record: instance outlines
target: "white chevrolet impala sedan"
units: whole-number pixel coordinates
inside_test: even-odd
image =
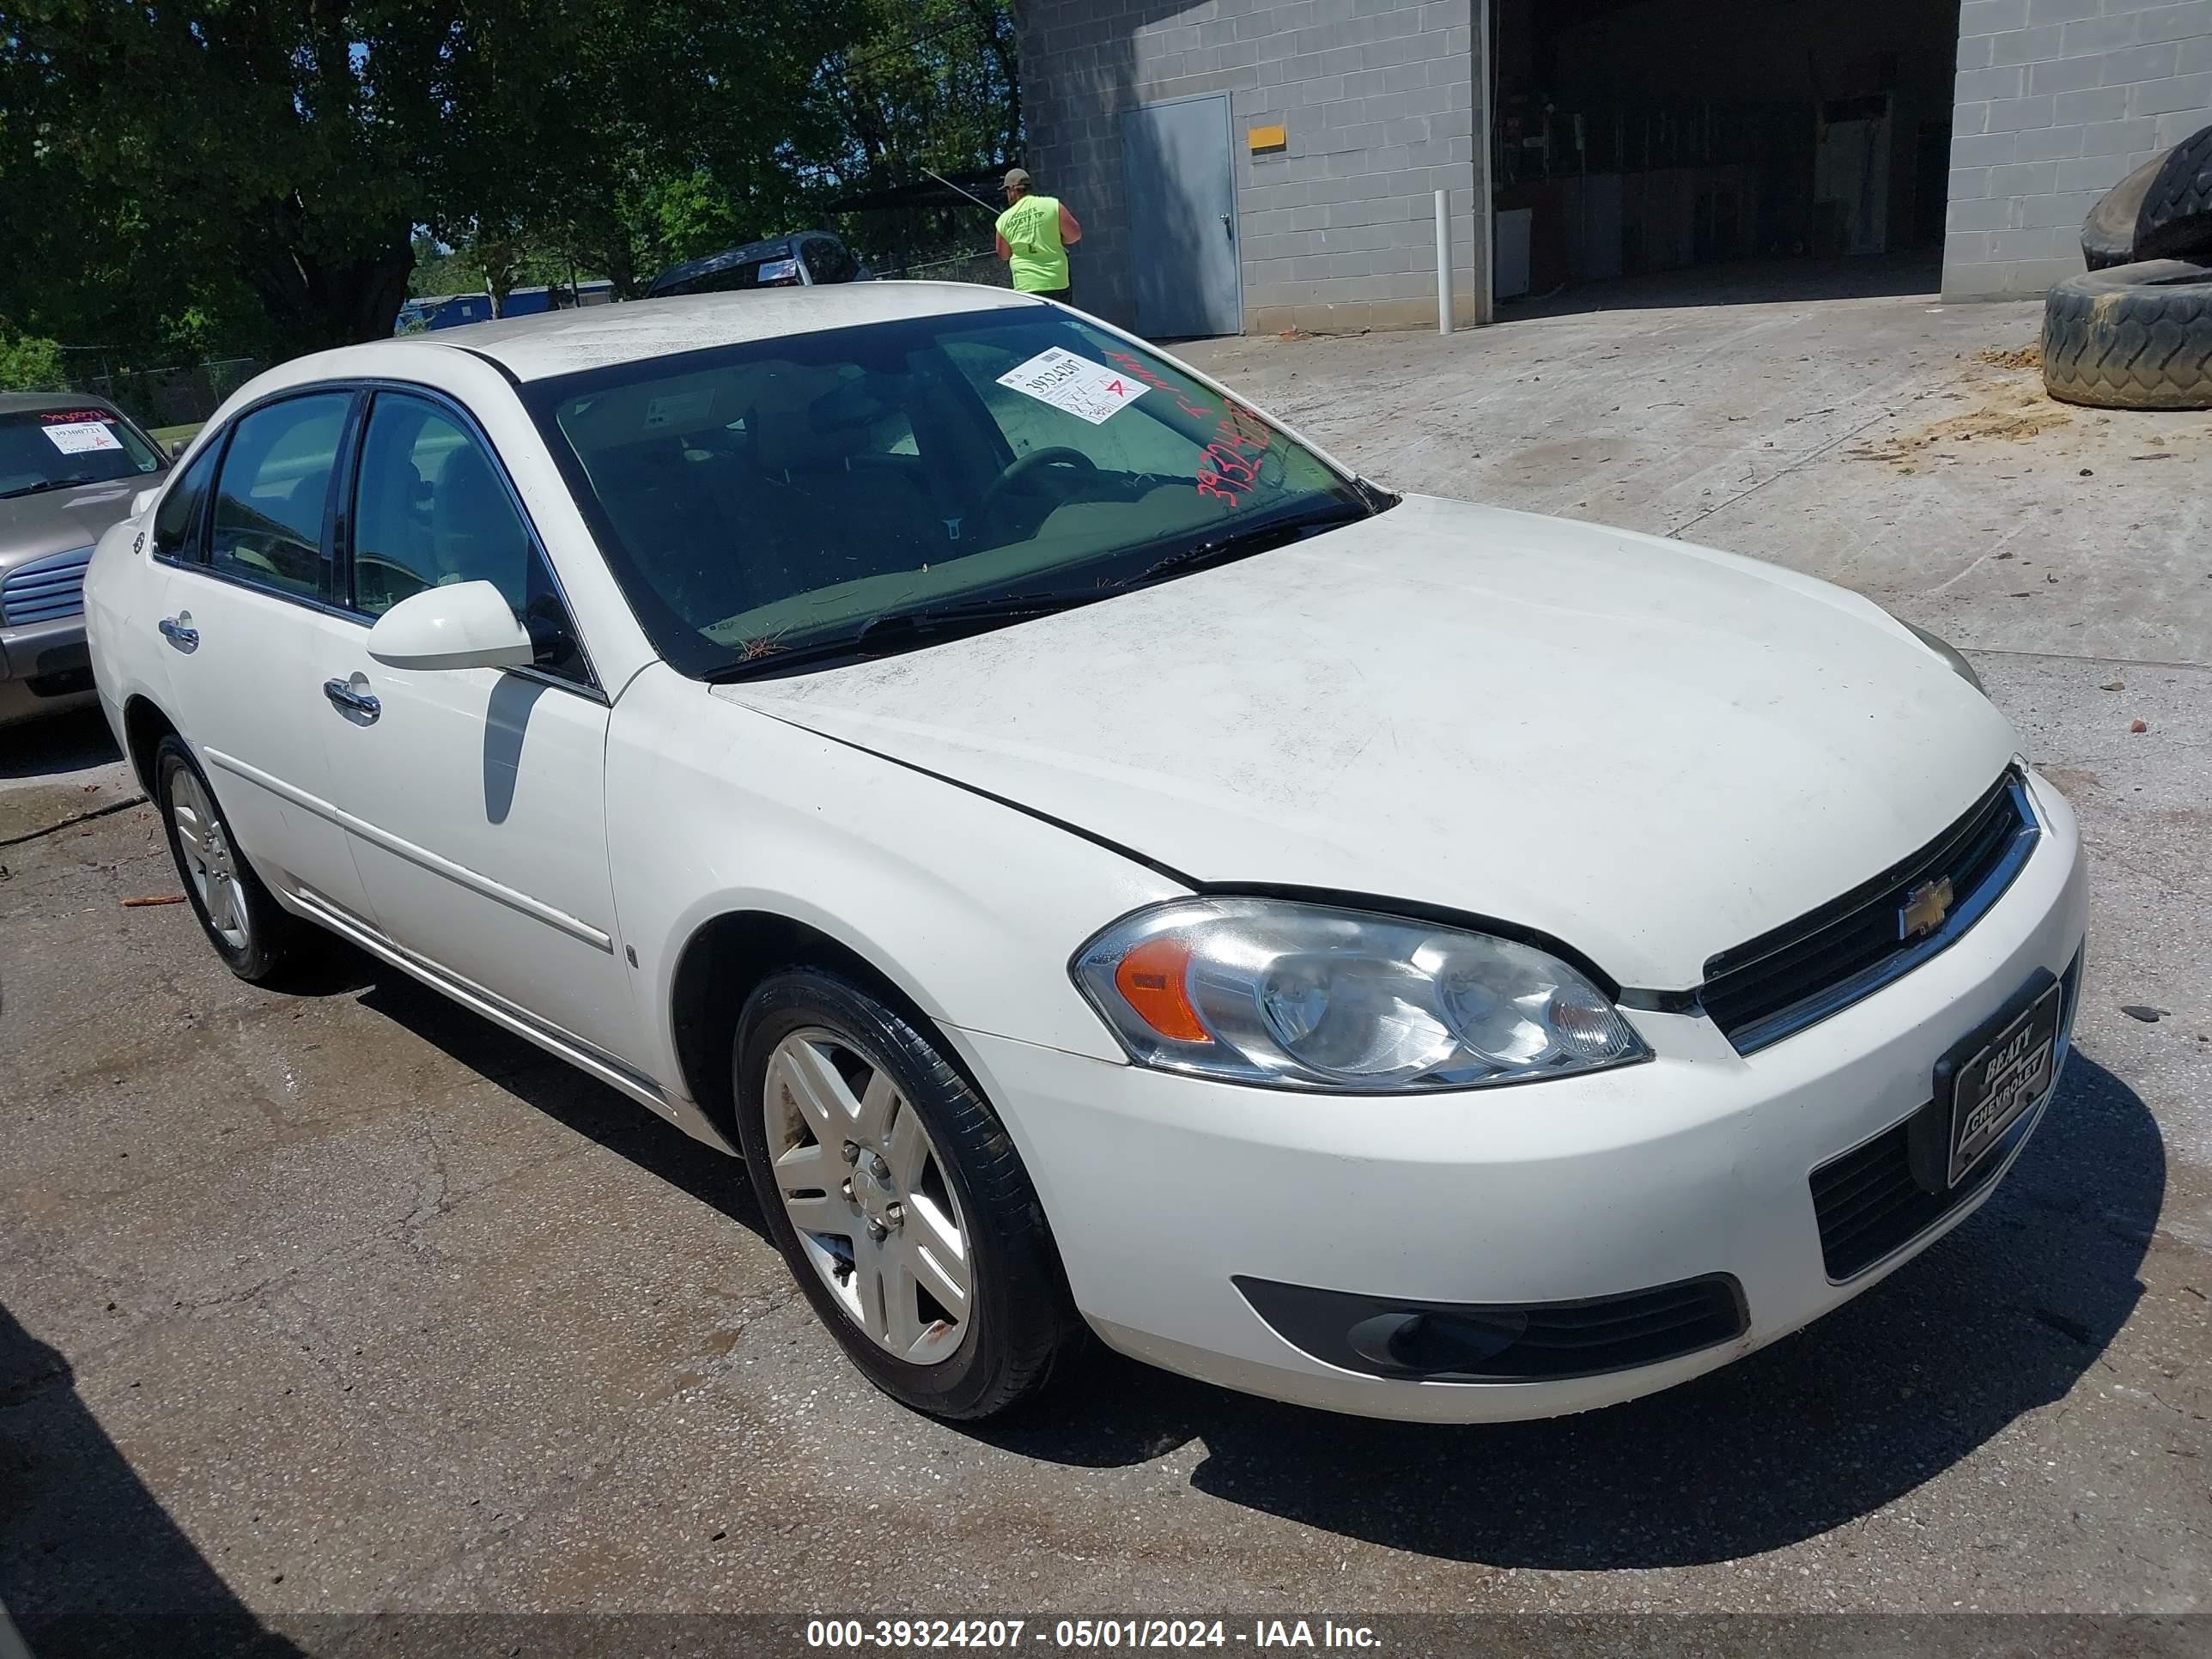
[[[245,386],[97,550],[87,586],[88,631],[106,712],[158,807],[198,921],[235,974],[272,980],[337,934],[742,1158],[771,1233],[819,1316],[872,1382],[920,1411],[976,1419],[1030,1395],[1085,1329],[1141,1360],[1250,1392],[1376,1417],[1475,1421],[1580,1411],[1681,1382],[1804,1325],[1923,1250],[1989,1197],[2045,1110],[2064,1057],[2082,966],[2086,878],[2075,819],[1956,653],[1847,592],[1752,560],[1635,534],[1382,489],[1187,365],[1064,307],[975,287],[882,283],[611,307],[339,349],[290,362]]]

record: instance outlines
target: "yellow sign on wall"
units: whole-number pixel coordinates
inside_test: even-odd
[[[1286,147],[1286,127],[1281,125],[1250,127],[1248,137],[1249,150],[1255,154],[1283,149]]]

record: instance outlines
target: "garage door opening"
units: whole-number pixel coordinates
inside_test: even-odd
[[[1493,0],[1491,160],[1498,299],[1502,319],[1546,301],[1568,305],[1694,304],[1789,296],[1936,291],[1940,283],[1960,10],[1959,0]]]

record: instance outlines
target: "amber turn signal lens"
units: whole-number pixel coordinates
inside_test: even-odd
[[[1182,1042],[1207,1042],[1212,1040],[1189,1000],[1185,989],[1185,975],[1191,955],[1189,945],[1177,938],[1163,936],[1139,945],[1126,955],[1115,970],[1115,986],[1129,1006],[1160,1036]]]

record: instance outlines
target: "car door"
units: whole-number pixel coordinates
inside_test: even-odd
[[[237,418],[166,494],[154,524],[153,555],[162,591],[157,625],[165,642],[171,717],[198,754],[239,842],[271,886],[359,915],[366,903],[349,845],[331,805],[321,665],[337,641],[358,627],[336,617],[331,532],[337,462],[357,399],[351,391],[320,388],[266,403]]]
[[[459,406],[424,392],[378,389],[365,416],[343,526],[352,626],[318,665],[351,706],[325,708],[325,741],[360,876],[377,928],[419,962],[603,1056],[633,1063],[639,1048],[627,966],[617,952],[604,811],[605,751],[610,708],[591,672],[551,568],[488,441]],[[368,653],[370,626],[396,603],[442,584],[490,580],[541,642],[537,665],[526,669],[404,670],[376,663]]]

